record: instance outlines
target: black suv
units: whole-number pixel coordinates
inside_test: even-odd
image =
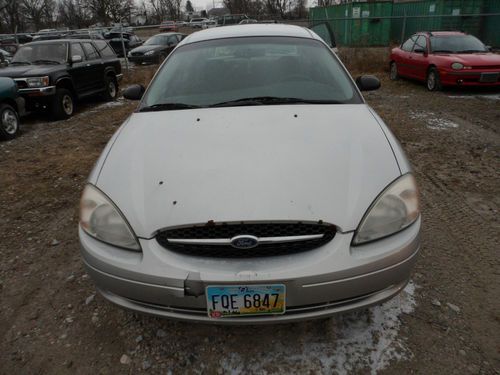
[[[75,100],[85,97],[98,94],[102,95],[105,100],[114,100],[118,93],[118,83],[122,78],[120,62],[113,50],[105,40],[76,40],[63,39],[57,40],[34,42],[21,46],[14,56],[9,66],[0,70],[0,76],[13,78],[26,102],[26,111],[49,109],[55,119],[64,119],[69,117],[73,114],[75,106]]]

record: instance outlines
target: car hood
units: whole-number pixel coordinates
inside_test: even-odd
[[[380,125],[364,104],[347,105],[290,105],[258,106],[134,113],[117,137],[98,176],[96,184],[118,206],[129,222],[138,237],[151,238],[158,229],[172,226],[208,222],[286,220],[323,221],[335,224],[342,232],[355,230],[367,209],[380,192],[400,174],[396,159]]]
[[[492,53],[471,53],[467,54],[437,54],[451,63],[455,62],[459,62],[467,66],[473,65],[486,66],[490,65],[495,66],[500,66],[500,55]]]
[[[160,45],[142,45],[142,46],[132,49],[131,52],[137,52],[144,53],[152,50],[157,51],[159,51],[167,48],[166,46]]]
[[[42,76],[47,75],[53,72],[63,69],[64,64],[58,65],[51,64],[49,65],[41,65],[21,65],[9,66],[0,70],[0,76],[5,77],[9,77],[14,78],[19,77],[38,76]]]

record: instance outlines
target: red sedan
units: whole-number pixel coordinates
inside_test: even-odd
[[[392,49],[390,57],[390,78],[395,81],[399,76],[420,80],[426,82],[427,88],[431,91],[439,90],[444,86],[500,86],[500,55],[490,52],[490,47],[486,46],[476,37],[460,32],[420,32],[413,35],[399,47]]]
[[[160,32],[169,32],[169,31],[173,32],[177,32],[178,30],[178,28],[175,22],[176,21],[170,21],[166,20],[161,23],[159,28],[160,30]]]

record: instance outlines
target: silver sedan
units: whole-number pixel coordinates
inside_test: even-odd
[[[317,318],[381,303],[404,289],[418,255],[421,223],[416,183],[400,145],[377,114],[365,102],[360,91],[377,89],[381,84],[374,76],[363,76],[354,81],[328,45],[311,30],[290,25],[246,25],[200,31],[185,38],[163,63],[147,90],[137,84],[126,89],[125,98],[141,100],[138,107],[111,139],[93,169],[82,195],[79,234],[84,265],[104,298],[122,307],[144,313],[190,321],[241,324],[276,323]]]

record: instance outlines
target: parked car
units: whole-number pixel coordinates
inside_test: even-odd
[[[238,24],[244,20],[250,19],[247,15],[243,14],[232,14],[230,15],[225,15],[221,17],[218,18],[218,25],[221,26],[234,25]]]
[[[139,37],[134,34],[123,32],[124,33],[116,32],[110,32],[105,34],[105,38],[110,41],[109,43],[115,52],[119,57],[124,57],[123,47],[125,49],[125,53],[141,45],[142,45],[143,41]],[[122,40],[122,35],[123,37],[123,43]]]
[[[212,19],[209,19],[202,22],[202,29],[204,29],[213,28],[218,26],[217,21]]]
[[[2,60],[8,63],[12,60],[13,55],[9,52],[1,48],[0,49],[0,55],[2,56]]]
[[[112,100],[116,98],[118,91],[118,84],[122,76],[120,61],[105,40],[81,40],[65,39],[61,40],[34,42],[21,46],[14,56],[9,67],[0,70],[0,76],[13,78],[17,85],[20,95],[25,99],[27,111],[32,111],[48,109],[55,119],[64,119],[70,117],[74,112],[76,100],[93,95],[101,95],[107,100]]]
[[[480,40],[473,36],[462,32],[420,32],[413,35],[399,47],[392,49],[390,57],[390,78],[395,81],[399,77],[406,77],[425,82],[428,90],[433,91],[439,90],[444,86],[500,86],[500,55],[491,52],[491,48],[483,44]]]
[[[142,45],[131,50],[128,54],[129,61],[139,64],[148,63],[161,63],[186,35],[178,33],[161,33],[150,38]]]
[[[16,83],[10,78],[0,77],[0,139],[5,140],[9,140],[14,138],[18,135],[20,127],[20,123],[19,114],[24,113],[24,99],[19,95]]]
[[[188,25],[189,27],[194,28],[202,28],[203,22],[208,19],[204,18],[194,18],[192,19],[191,19]]]
[[[0,43],[0,48],[5,51],[9,53],[12,56],[16,53],[20,45],[18,44]]]
[[[159,28],[160,30],[160,32],[167,32],[171,31],[172,32],[176,32],[178,31],[178,27],[175,21],[171,21],[167,20],[161,23]]]
[[[254,19],[246,18],[248,19],[244,19],[239,22],[240,25],[247,24],[251,24],[258,23],[258,21]]]
[[[336,55],[319,36],[302,27],[287,25],[243,25],[205,30],[187,36],[160,68],[145,93],[143,86],[132,85],[123,92],[127,99],[141,99],[139,106],[110,141],[92,171],[82,195],[79,234],[84,266],[104,297],[121,306],[139,312],[192,321],[245,324],[288,322],[322,317],[383,302],[400,292],[406,285],[419,251],[420,218],[415,180],[400,145],[382,120],[365,102],[359,90],[375,90],[381,85],[375,76],[360,76],[354,82]]]

